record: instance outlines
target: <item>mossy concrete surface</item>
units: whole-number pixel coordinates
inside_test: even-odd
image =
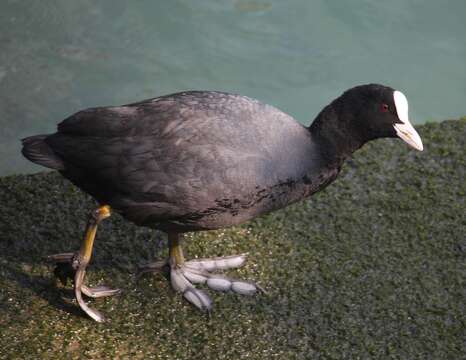
[[[93,200],[55,173],[0,178],[0,359],[41,359],[78,358],[103,359],[465,359],[465,278],[466,227],[465,220],[465,147],[466,123],[465,119],[419,126],[425,152],[416,152],[397,140],[381,140],[367,145],[348,162],[338,180],[322,192],[305,201],[234,228],[188,235],[186,250],[188,256],[199,257],[249,253],[249,259],[245,268],[230,272],[231,276],[256,280],[268,293],[251,297],[210,292],[216,304],[210,317],[200,313],[175,293],[162,275],[149,275],[136,282],[134,277],[136,265],[167,256],[166,241],[161,233],[132,225],[116,215],[103,222],[99,229],[87,280],[92,285],[103,283],[124,289],[120,296],[91,300],[91,305],[104,313],[110,321],[99,325],[84,316],[74,301],[70,287],[58,286],[43,259],[45,255],[78,249],[89,211],[95,207]]]

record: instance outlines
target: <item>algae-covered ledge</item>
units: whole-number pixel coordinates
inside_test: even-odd
[[[163,256],[165,239],[158,233],[134,226],[116,216],[100,226],[88,279],[92,284],[105,283],[125,290],[117,298],[93,300],[93,305],[106,313],[112,322],[96,325],[82,315],[73,302],[69,288],[57,287],[42,256],[77,248],[93,201],[55,173],[0,178],[0,358],[72,358],[237,359],[375,358],[459,358],[464,355],[464,295],[466,233],[464,196],[466,119],[419,126],[425,145],[424,153],[412,153],[397,140],[386,140],[364,146],[345,167],[342,176],[324,191],[308,200],[238,227],[192,235],[187,250],[193,257],[248,252],[250,257],[245,268],[231,274],[254,280],[267,289],[267,294],[249,298],[228,294],[215,295],[215,307],[210,319],[200,314],[174,294],[162,276],[149,276],[136,283],[134,277],[136,265]]]

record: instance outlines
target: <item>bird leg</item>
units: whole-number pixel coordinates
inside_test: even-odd
[[[185,299],[201,310],[209,312],[212,308],[212,301],[205,291],[195,288],[193,284],[206,284],[210,289],[225,292],[231,291],[243,295],[253,295],[259,290],[264,291],[258,285],[248,282],[232,279],[220,274],[214,273],[215,271],[241,267],[246,262],[246,254],[231,256],[206,259],[198,259],[186,261],[183,254],[180,234],[176,233],[168,233],[169,247],[169,257],[167,261],[161,261],[144,266],[140,269],[140,273],[162,271],[165,267],[169,270],[171,284],[175,291],[182,293]]]
[[[82,310],[97,322],[102,322],[106,319],[100,312],[87,306],[82,297],[82,292],[87,296],[95,298],[114,295],[121,291],[118,289],[111,289],[105,286],[89,287],[83,284],[87,266],[91,258],[94,240],[99,223],[103,220],[111,215],[110,206],[101,206],[91,214],[88,222],[83,242],[78,253],[65,253],[52,255],[47,258],[53,261],[56,265],[54,272],[57,277],[66,285],[68,277],[74,279],[74,290],[76,299]]]

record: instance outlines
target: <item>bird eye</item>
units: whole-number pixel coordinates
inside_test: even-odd
[[[390,109],[389,108],[388,104],[382,103],[381,106],[381,110],[382,112],[386,112]]]

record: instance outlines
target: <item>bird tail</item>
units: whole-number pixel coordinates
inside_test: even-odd
[[[22,139],[22,154],[29,160],[37,164],[50,168],[57,170],[63,170],[65,167],[63,160],[55,153],[45,140],[49,135],[37,135]]]

